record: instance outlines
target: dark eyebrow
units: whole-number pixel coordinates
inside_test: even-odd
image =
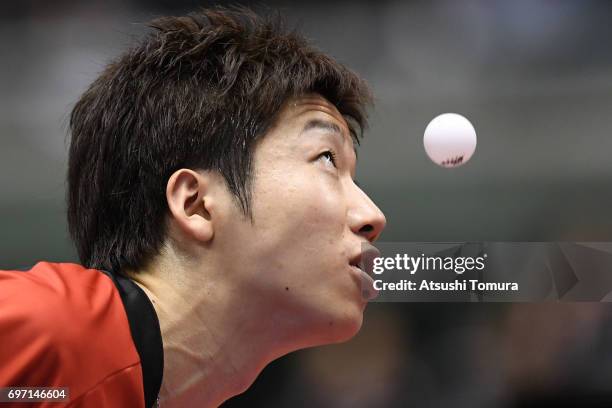
[[[306,132],[310,130],[317,129],[324,130],[333,133],[335,133],[343,137],[344,133],[340,127],[335,123],[331,121],[319,119],[312,119],[307,122],[302,130],[302,133]],[[355,154],[356,159],[358,158],[357,153],[357,149],[353,140],[353,149]],[[351,136],[351,141],[353,139]]]
[[[307,122],[302,131],[302,133],[313,129],[318,129],[325,130],[343,135],[341,128],[336,124],[330,121],[318,119],[312,119]]]

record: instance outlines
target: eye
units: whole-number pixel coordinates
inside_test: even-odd
[[[319,155],[319,158],[323,158],[323,159],[327,165],[331,165],[335,167],[337,167],[336,162],[336,155],[333,151],[329,150],[327,150]]]

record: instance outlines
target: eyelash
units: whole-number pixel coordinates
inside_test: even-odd
[[[336,154],[335,152],[331,150],[328,150],[323,152],[318,156],[321,157],[326,157],[326,155],[329,155],[331,161],[335,168],[337,166],[336,162],[337,164]]]

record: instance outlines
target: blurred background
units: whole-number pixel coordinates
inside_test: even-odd
[[[354,1],[315,1],[295,3],[288,0],[256,3],[282,12],[291,25],[297,25],[314,43],[360,73],[372,86],[378,101],[359,156],[358,179],[386,215],[389,223],[381,241],[612,241],[612,2],[602,1]],[[350,343],[297,352],[270,365],[248,392],[229,401],[224,406],[333,407],[539,407],[551,402],[559,406],[612,406],[612,309],[607,303],[559,304],[374,304],[369,305],[362,331]],[[65,219],[65,184],[68,117],[73,104],[106,64],[145,32],[144,22],[163,14],[179,14],[207,5],[224,3],[189,0],[1,1],[0,5],[0,269],[32,265],[38,260],[79,261],[68,237]],[[436,114],[456,111],[471,120],[478,134],[478,149],[468,164],[451,171],[432,164],[423,151],[422,136],[426,125]]]

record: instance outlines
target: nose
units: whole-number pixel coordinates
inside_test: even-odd
[[[354,193],[349,207],[348,216],[349,226],[354,233],[365,238],[370,242],[375,241],[380,235],[386,224],[386,219],[383,213],[360,187],[354,184]]]

